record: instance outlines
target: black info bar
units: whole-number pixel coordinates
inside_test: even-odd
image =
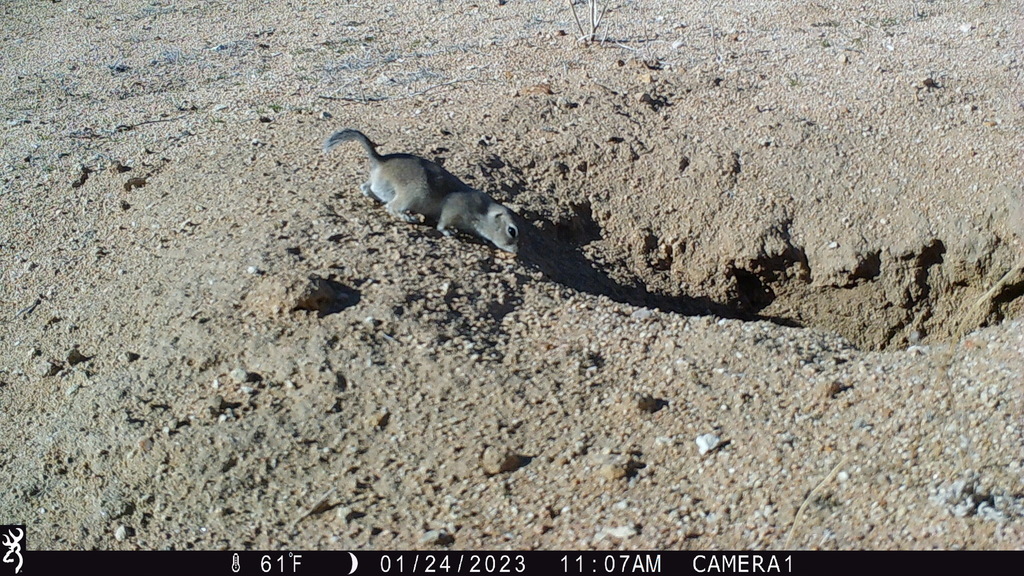
[[[1024,551],[800,551],[784,552],[726,551],[301,551],[26,551],[21,552],[18,574],[34,575],[48,574],[100,573],[110,575],[323,575],[446,575],[497,574],[518,575],[697,574],[803,574],[807,575],[880,574],[1021,574],[1024,564]],[[15,566],[5,560],[0,566],[0,574],[14,574]]]

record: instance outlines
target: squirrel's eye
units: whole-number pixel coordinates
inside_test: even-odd
[[[517,229],[512,226],[508,226],[507,231],[508,235],[512,238],[516,238],[517,236]]]

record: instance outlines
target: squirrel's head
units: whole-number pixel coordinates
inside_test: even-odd
[[[503,250],[514,254],[518,252],[519,230],[515,223],[512,212],[507,208],[499,204],[495,204],[488,212],[488,224],[489,239],[497,247]]]

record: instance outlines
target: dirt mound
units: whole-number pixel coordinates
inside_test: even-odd
[[[966,306],[977,302],[1005,273],[1011,276],[968,320],[969,325],[986,324],[1019,314],[1023,276],[1014,272],[1023,222],[1012,211],[1023,202],[1018,188],[991,173],[989,163],[950,167],[939,152],[949,141],[938,136],[918,143],[896,161],[888,154],[865,154],[877,136],[856,126],[858,113],[847,109],[814,119],[796,115],[764,93],[766,80],[687,73],[683,79],[635,61],[614,89],[599,84],[585,91],[569,88],[557,94],[526,94],[472,122],[475,132],[500,136],[480,138],[476,154],[482,161],[466,168],[476,183],[517,206],[549,244],[574,248],[582,259],[597,263],[615,286],[584,282],[573,287],[594,293],[626,295],[624,301],[678,311],[713,313],[747,319],[764,318],[788,325],[809,326],[835,332],[868,350],[924,342],[942,342],[959,335]],[[886,129],[912,135],[930,118],[951,113],[962,117],[971,98],[930,94],[954,89],[947,85],[926,90],[908,84],[902,88],[909,109]],[[1019,162],[1008,143],[991,163]],[[941,195],[923,183],[942,181]],[[950,198],[968,211],[950,211]],[[442,151],[457,148],[442,136]]]

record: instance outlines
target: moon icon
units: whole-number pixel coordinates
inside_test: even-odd
[[[352,562],[352,567],[349,573],[347,574],[351,575],[355,573],[355,572],[358,567],[358,561],[356,556],[351,552],[349,552]]]

